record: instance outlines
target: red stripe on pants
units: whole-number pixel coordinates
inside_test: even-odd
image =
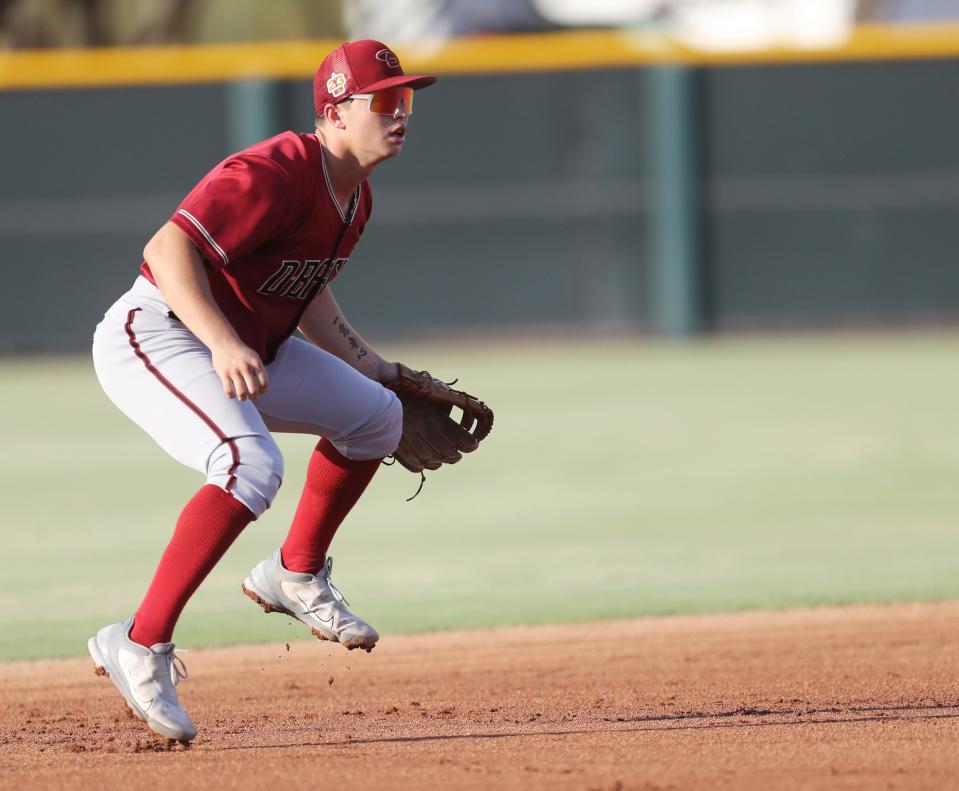
[[[239,451],[235,442],[231,439],[192,401],[163,375],[153,364],[138,342],[133,327],[134,316],[141,308],[134,308],[129,311],[125,326],[125,330],[135,354],[144,364],[146,368],[162,385],[185,405],[205,423],[221,441],[227,443],[231,452],[232,464],[228,471],[230,477],[225,488],[229,493],[237,482],[234,474],[240,463]]]

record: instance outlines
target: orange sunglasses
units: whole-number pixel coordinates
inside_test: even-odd
[[[354,93],[348,99],[358,99],[368,101],[370,112],[390,116],[395,116],[401,105],[405,106],[406,114],[412,115],[413,98],[414,90],[408,87],[402,86],[389,88],[373,93]]]

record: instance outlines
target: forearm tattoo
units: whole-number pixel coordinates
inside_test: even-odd
[[[367,356],[368,352],[351,332],[351,328],[342,320],[339,315],[332,321],[333,325],[337,326],[339,334],[346,339],[351,349],[355,354],[358,360],[361,360]]]

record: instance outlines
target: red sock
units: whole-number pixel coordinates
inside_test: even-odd
[[[328,440],[323,439],[318,444],[309,462],[306,481],[289,533],[281,549],[282,564],[290,571],[315,573],[323,566],[327,551],[339,526],[365,490],[380,464],[379,460],[356,461],[348,459],[338,452]]]
[[[161,559],[147,593],[136,613],[130,637],[135,642],[147,646],[171,640],[174,627],[184,606],[203,580],[246,526],[253,518],[253,514],[246,506],[219,487],[210,484],[202,486],[181,512],[173,535]]]

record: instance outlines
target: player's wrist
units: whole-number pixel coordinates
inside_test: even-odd
[[[393,382],[400,378],[400,370],[398,362],[393,362],[381,359],[374,378],[383,385],[388,384]]]
[[[234,355],[243,351],[248,348],[235,332],[223,332],[216,335],[210,339],[209,347],[213,353],[217,353]]]

